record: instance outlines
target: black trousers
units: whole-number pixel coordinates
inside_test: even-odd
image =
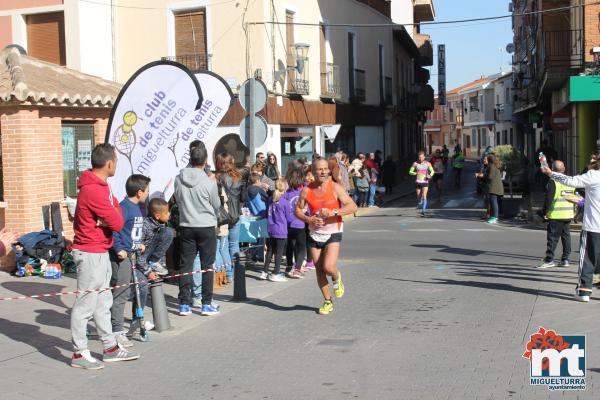
[[[199,253],[201,265],[203,270],[212,269],[214,265],[216,254],[216,245],[217,241],[215,227],[180,227],[180,249],[181,253],[180,266],[180,273],[192,273],[195,256]],[[179,278],[179,300],[180,304],[192,305],[193,275],[186,275]],[[213,271],[203,273],[202,286],[202,304],[211,304],[213,293]]]
[[[282,262],[283,252],[285,251],[287,239],[268,238],[266,242],[267,244],[267,249],[264,264],[263,271],[268,272],[269,267],[271,259],[273,254],[275,254],[275,267],[273,273],[275,275],[279,274],[280,270],[281,260]]]
[[[559,239],[561,240],[563,252],[562,251],[561,261],[568,260],[571,252],[570,224],[570,220],[548,220],[547,225],[547,246],[546,255],[544,261],[546,262],[550,262],[554,259],[554,255]]]
[[[300,268],[306,257],[306,233],[304,228],[288,228],[288,237],[287,242],[286,255],[287,265],[286,272],[290,272],[294,264],[297,269]]]

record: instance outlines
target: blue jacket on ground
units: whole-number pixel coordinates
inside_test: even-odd
[[[267,230],[270,238],[286,239],[288,235],[288,228],[290,204],[287,199],[282,196],[278,202],[270,202],[268,207],[267,222]]]
[[[247,206],[250,211],[252,215],[256,216],[265,217],[267,213],[267,208],[268,196],[266,192],[261,188],[257,186],[249,185],[247,191]]]
[[[288,201],[289,207],[289,217],[288,222],[290,228],[303,229],[305,228],[305,222],[299,219],[295,215],[295,209],[301,192],[303,188],[295,188],[297,189],[290,188],[282,197]]]
[[[128,252],[132,252],[134,248],[133,246],[139,244],[142,236],[143,218],[139,205],[132,202],[127,198],[126,198],[120,202],[124,222],[124,226],[120,232],[113,232],[113,238],[114,240],[112,250],[117,253],[123,250]]]

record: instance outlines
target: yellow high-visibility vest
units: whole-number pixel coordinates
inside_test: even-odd
[[[575,215],[574,210],[574,204],[566,200],[565,197],[574,194],[575,190],[573,187],[567,186],[554,180],[556,187],[552,203],[549,207],[547,214],[547,219],[560,220],[569,220],[573,219]]]

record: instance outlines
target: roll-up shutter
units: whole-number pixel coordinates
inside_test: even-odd
[[[64,18],[63,12],[52,12],[54,13],[34,14],[26,16],[27,32],[27,47],[28,55],[49,62],[60,65],[66,65],[65,37]]]

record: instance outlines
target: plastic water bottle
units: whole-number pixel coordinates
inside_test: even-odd
[[[540,152],[539,154],[539,158],[540,164],[542,168],[548,168],[548,163],[546,157],[543,152]]]

